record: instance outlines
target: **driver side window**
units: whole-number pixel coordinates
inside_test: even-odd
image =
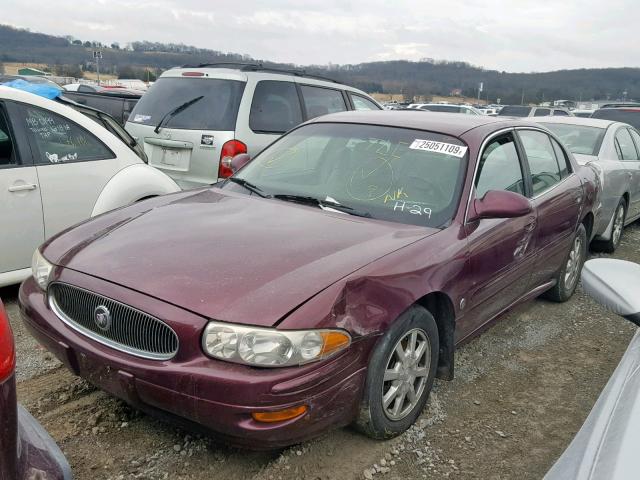
[[[525,195],[524,180],[520,162],[514,140],[512,134],[506,134],[495,139],[488,144],[482,154],[478,168],[478,173],[475,180],[476,196],[479,199],[483,198],[486,193],[491,190],[505,190]]]

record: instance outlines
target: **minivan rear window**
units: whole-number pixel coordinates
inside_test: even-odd
[[[202,97],[181,111],[172,115],[167,116],[163,124],[164,128],[199,130],[234,131],[240,103],[246,82],[226,79],[166,77],[159,79],[142,97],[136,105],[129,118],[132,123],[155,126],[168,114],[182,105],[197,98]]]
[[[531,110],[531,107],[523,106],[505,106],[499,113],[500,116],[524,117],[528,116]]]

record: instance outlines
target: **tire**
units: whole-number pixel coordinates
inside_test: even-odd
[[[545,297],[553,301],[560,302],[565,302],[573,295],[579,281],[581,271],[586,257],[587,249],[587,237],[586,230],[583,224],[580,224],[574,236],[569,253],[562,267],[555,278],[556,282],[555,286],[544,294]]]
[[[407,310],[397,319],[378,343],[370,359],[363,397],[360,406],[356,427],[366,435],[375,439],[386,439],[394,437],[402,433],[414,423],[423,410],[434,382],[439,353],[439,342],[437,325],[432,315],[423,307],[415,305]],[[401,362],[396,348],[399,344],[401,349],[409,351],[411,339],[415,336],[417,346],[423,351],[417,362],[411,359],[406,363]],[[399,378],[384,381],[388,366],[395,367],[393,375]],[[383,403],[383,389],[390,398],[394,398],[386,408]],[[410,389],[414,392],[415,399],[411,399]],[[393,410],[400,403],[395,416]],[[414,375],[422,372],[425,375]],[[398,395],[392,394],[399,391]]]
[[[627,209],[627,205],[625,199],[621,198],[617,207],[614,213],[614,221],[610,240],[596,240],[593,244],[594,250],[606,253],[614,253],[620,243],[626,219]]]

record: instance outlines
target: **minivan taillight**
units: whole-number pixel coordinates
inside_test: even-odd
[[[13,374],[15,367],[15,348],[12,333],[4,306],[0,299],[0,382],[3,382]]]
[[[231,159],[236,155],[244,153],[247,153],[247,147],[243,142],[233,139],[235,140],[230,140],[224,143],[221,150],[218,174],[218,178],[227,178],[233,175],[233,172],[231,168]]]

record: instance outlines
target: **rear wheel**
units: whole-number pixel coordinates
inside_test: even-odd
[[[580,224],[576,232],[568,255],[564,265],[556,276],[556,282],[555,286],[543,295],[553,301],[562,302],[567,301],[575,292],[586,256],[587,248],[587,235],[584,225]]]
[[[381,439],[391,438],[403,432],[413,424],[424,408],[434,381],[438,358],[439,346],[437,325],[432,315],[424,308],[416,305],[410,308],[400,316],[380,341],[373,354],[368,369],[367,378],[359,416],[356,422],[358,428],[372,438]]]
[[[613,221],[612,232],[609,240],[598,240],[594,242],[594,249],[601,252],[610,253],[614,253],[620,243],[626,218],[627,205],[625,199],[621,198],[615,212]]]

